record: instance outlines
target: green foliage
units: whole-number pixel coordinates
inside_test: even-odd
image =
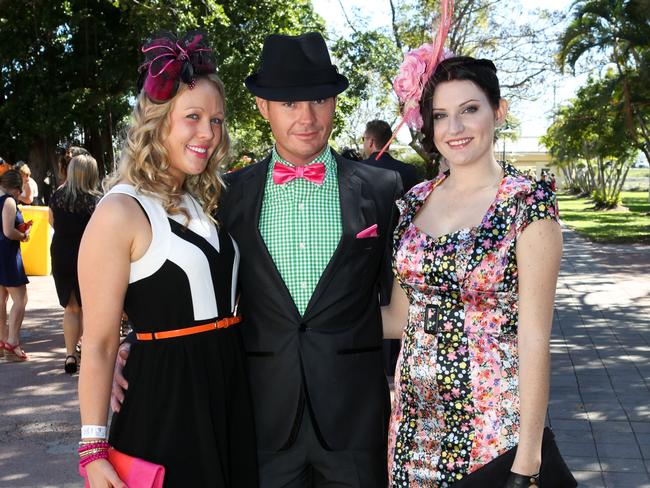
[[[238,155],[248,151],[258,155],[271,144],[269,125],[259,117],[253,98],[242,82],[256,68],[264,38],[270,33],[296,34],[312,30],[323,30],[323,22],[314,12],[309,0],[206,0],[199,2],[188,0],[115,0],[109,1],[68,0],[61,2],[35,0],[28,2],[2,2],[0,15],[0,154],[9,159],[29,157],[35,177],[43,176],[47,165],[53,166],[56,146],[74,140],[83,143],[108,171],[113,165],[113,138],[129,112],[135,91],[138,64],[141,60],[139,48],[147,35],[162,29],[177,32],[198,28],[208,32],[217,60],[220,74],[226,86],[228,122],[233,139],[245,142],[245,147],[237,146]]]
[[[627,59],[632,58],[635,51],[639,49],[647,49],[650,36],[650,25],[648,21],[650,10],[646,0],[576,0],[572,6],[572,20],[560,38],[560,49],[558,53],[558,61],[563,70],[567,67],[574,69],[579,60],[590,54],[596,55],[599,59],[598,65],[614,60],[625,64]]]
[[[613,71],[608,73],[607,82],[611,85],[608,90],[614,97],[612,101],[623,114],[628,137],[650,159],[650,115],[648,109],[650,102],[650,86],[647,82],[650,71],[650,7],[646,0],[576,0],[572,7],[572,20],[560,39],[560,48],[558,54],[558,63],[563,70],[569,68],[575,71],[578,62],[588,63],[590,68],[596,67],[602,69],[608,66],[613,66]]]
[[[618,102],[617,85],[612,82],[614,75],[610,73],[601,80],[590,79],[586,85],[577,91],[577,95],[568,106],[562,107],[542,140],[551,154],[558,163],[571,189],[579,193],[590,195],[598,207],[609,208],[617,206],[620,202],[620,194],[632,161],[638,149],[627,137],[624,112]]]
[[[650,243],[650,204],[647,197],[647,192],[623,192],[621,195],[622,203],[627,209],[600,211],[595,209],[592,201],[587,198],[579,198],[571,195],[563,194],[558,194],[558,201],[560,213],[563,222],[584,236],[598,242],[609,242],[628,243],[637,242]]]

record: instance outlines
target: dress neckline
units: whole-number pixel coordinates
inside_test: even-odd
[[[441,234],[435,237],[425,231],[415,223],[415,219],[419,211],[424,205],[429,197],[437,187],[445,181],[449,175],[448,171],[439,176],[432,181],[429,190],[418,200],[418,205],[414,206],[410,225],[417,231],[436,244],[444,238],[448,238],[466,232],[468,235],[475,234],[478,229],[480,229],[491,216],[499,200],[505,183],[509,175],[506,166],[499,164],[502,168],[503,172],[500,182],[492,202],[483,216],[479,224],[470,227],[466,226],[446,233]]]

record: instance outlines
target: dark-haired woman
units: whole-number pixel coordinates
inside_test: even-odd
[[[518,444],[518,448],[508,486],[527,486],[540,469],[542,432],[547,404],[549,376],[549,344],[554,296],[563,242],[555,211],[555,196],[547,185],[530,181],[509,164],[494,159],[494,129],[504,121],[508,106],[501,96],[494,63],[467,57],[452,57],[441,62],[432,74],[419,101],[425,145],[443,155],[450,169],[435,179],[416,186],[398,203],[401,213],[394,241],[394,270],[397,277],[390,306],[382,311],[386,337],[403,337],[403,350],[397,365],[395,397],[389,435],[390,487],[447,487]]]
[[[29,236],[29,231],[18,230],[19,226],[24,223],[22,214],[17,206],[17,201],[23,189],[23,179],[20,172],[12,169],[0,175],[0,225],[2,229],[0,236],[0,350],[8,361],[24,361],[28,358],[20,343],[20,332],[27,302],[27,294],[26,285],[28,281],[23,264],[19,241],[26,241]],[[12,306],[8,316],[6,309],[7,300],[10,295],[12,302]]]

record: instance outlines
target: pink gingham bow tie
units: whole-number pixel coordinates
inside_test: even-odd
[[[290,167],[278,162],[275,163],[273,173],[273,180],[275,184],[283,184],[298,178],[302,178],[318,185],[322,185],[325,175],[326,166],[322,163],[316,163],[305,166],[300,166]]]

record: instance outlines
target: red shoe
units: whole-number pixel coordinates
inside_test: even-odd
[[[4,345],[5,345],[4,341],[0,341],[0,358],[4,358],[4,350],[5,352]]]
[[[7,342],[4,343],[5,355],[5,359],[9,361],[16,362],[22,362],[28,360],[28,356],[24,351],[20,343],[13,345]]]

